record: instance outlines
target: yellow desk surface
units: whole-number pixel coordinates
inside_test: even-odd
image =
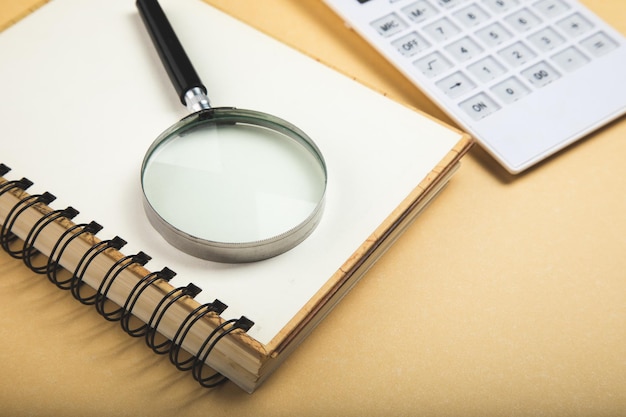
[[[27,272],[20,263],[0,253],[0,416],[211,416],[626,416],[626,120],[621,119],[521,176],[508,176],[482,149],[475,147],[448,188],[268,381],[251,396],[229,383],[215,390],[201,389],[189,374],[177,372],[167,359],[153,354],[141,340],[134,339],[41,278]],[[209,0],[213,4],[401,101],[445,120],[444,115],[317,0]],[[626,35],[626,2],[622,0],[582,1]],[[0,0],[0,25],[25,13],[37,0]]]

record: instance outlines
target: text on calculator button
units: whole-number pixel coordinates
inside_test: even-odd
[[[597,57],[601,56],[617,48],[618,44],[611,38],[604,33],[600,32],[582,41],[581,44],[591,53]]]
[[[444,18],[439,20],[424,27],[424,31],[436,42],[441,42],[451,38],[455,35],[460,32],[459,28],[447,18]]]
[[[402,55],[407,56],[412,56],[425,49],[431,45],[417,33],[413,32],[396,40],[392,44]]]
[[[480,54],[483,50],[475,41],[468,37],[465,37],[460,39],[445,47],[445,48],[457,61],[461,62],[466,61]]]
[[[406,7],[402,8],[402,11],[412,22],[419,23],[436,15],[440,12],[434,7],[426,0],[420,0]]]
[[[454,13],[455,18],[460,22],[466,27],[470,27],[478,25],[483,22],[484,22],[490,18],[489,14],[476,4],[473,4],[461,10]]]
[[[540,13],[549,18],[553,18],[569,10],[569,6],[561,0],[540,0],[534,4],[534,7],[540,11]]]
[[[497,78],[506,72],[505,68],[497,61],[493,57],[489,56],[473,64],[468,67],[468,71],[482,83],[486,83]]]
[[[590,61],[584,54],[574,47],[570,47],[566,49],[553,56],[552,55],[552,60],[556,62],[559,67],[566,71],[570,72],[575,70],[583,66]]]
[[[549,51],[559,46],[565,42],[565,39],[560,35],[552,28],[547,27],[539,31],[528,37],[529,41],[538,49],[544,52]]]
[[[486,45],[490,47],[494,47],[508,40],[512,37],[511,33],[504,28],[500,23],[494,23],[481,29],[476,32],[476,36]]]
[[[378,33],[384,37],[388,37],[400,32],[408,26],[396,13],[392,13],[388,15],[378,19],[374,21],[370,24]]]
[[[451,68],[453,64],[439,52],[434,52],[414,62],[414,66],[418,68],[423,74],[430,78],[432,78],[444,73],[447,70]]]
[[[547,63],[542,61],[521,72],[530,83],[538,87],[542,87],[560,78],[560,74],[555,70]]]
[[[519,0],[482,0],[492,11],[497,13],[501,13],[505,12],[514,7],[518,5]]]
[[[528,62],[536,56],[534,52],[522,42],[517,42],[509,46],[498,52],[499,55],[508,63],[512,66],[516,67],[524,64]]]
[[[535,27],[541,23],[541,19],[537,17],[534,13],[527,9],[522,9],[516,12],[515,12],[510,15],[506,16],[504,20],[515,30],[519,32],[524,32],[529,30]]]
[[[500,109],[500,106],[491,98],[483,93],[481,93],[459,104],[460,108],[466,113],[474,120],[479,120],[492,114]]]
[[[510,104],[529,94],[531,92],[529,88],[524,85],[520,80],[515,77],[512,77],[492,87],[491,91],[503,102],[507,104]]]
[[[477,87],[466,75],[461,72],[457,72],[437,82],[436,85],[448,96],[452,98],[456,98],[461,96]]]
[[[581,15],[578,13],[574,13],[574,14],[558,22],[557,24],[568,36],[573,37],[581,35],[589,31],[593,28],[593,24]]]

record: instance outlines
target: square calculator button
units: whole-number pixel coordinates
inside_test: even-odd
[[[600,32],[582,41],[581,44],[592,54],[597,57],[601,56],[609,52],[618,47],[618,43],[601,31]]]
[[[553,18],[560,15],[568,10],[571,7],[561,0],[541,0],[534,4],[535,8],[540,11],[541,14],[548,18]]]
[[[476,36],[486,45],[490,47],[494,47],[508,40],[512,37],[511,33],[504,28],[502,24],[496,22],[476,32]]]
[[[522,65],[528,62],[537,55],[527,46],[521,42],[517,42],[498,52],[498,54],[508,63],[514,67]]]
[[[486,83],[497,78],[506,72],[505,68],[497,61],[493,57],[489,56],[473,64],[468,67],[468,71],[477,79],[482,83]]]
[[[403,8],[402,7],[402,11],[412,22],[419,23],[436,15],[440,12],[426,0],[420,0]]]
[[[565,39],[560,35],[553,29],[549,27],[547,27],[539,31],[528,37],[529,41],[538,49],[543,52],[549,51],[561,45],[565,42]]]
[[[395,13],[391,13],[370,23],[370,24],[381,36],[385,37],[389,37],[404,30],[408,25]]]
[[[541,23],[541,19],[528,9],[524,8],[505,17],[505,21],[515,30],[518,32],[524,32],[529,30],[537,26]]]
[[[468,37],[465,37],[460,39],[445,47],[445,48],[457,61],[462,62],[470,59],[480,54],[483,50],[475,41]]]
[[[439,20],[424,27],[424,31],[436,42],[441,42],[447,40],[451,38],[460,32],[459,28],[447,18],[444,18]]]
[[[484,22],[490,18],[490,15],[477,5],[473,4],[461,10],[454,13],[455,18],[463,25],[466,27],[470,27],[478,25]]]
[[[589,32],[593,28],[593,24],[581,15],[578,13],[574,13],[574,14],[558,22],[557,25],[570,37],[575,37],[583,34]]]
[[[471,117],[475,120],[479,120],[484,118],[497,111],[501,108],[493,99],[484,93],[481,93],[459,104],[460,108],[464,111]]]
[[[537,87],[542,87],[560,78],[560,74],[544,61],[538,63],[523,71],[522,70],[522,75],[532,84]]]
[[[456,6],[466,1],[467,0],[437,0],[437,1],[442,7],[451,8]]]
[[[452,98],[457,98],[476,88],[476,84],[471,81],[466,75],[461,72],[457,72],[437,82],[436,85],[448,96]]]
[[[500,100],[506,104],[510,104],[529,94],[532,91],[518,79],[516,77],[512,77],[494,86],[491,90]]]
[[[519,4],[519,0],[482,0],[493,12],[498,13],[502,13],[507,11]]]
[[[584,55],[584,54],[574,47],[569,47],[555,55],[551,57],[557,64],[561,68],[566,71],[570,72],[575,70],[583,66],[591,60]]]
[[[414,66],[420,70],[423,74],[430,78],[436,77],[442,74],[453,66],[453,64],[439,52],[435,52],[422,58],[415,62],[414,61]]]
[[[431,45],[427,41],[416,32],[412,32],[407,35],[400,38],[391,43],[402,55],[407,56],[412,56],[425,49]]]

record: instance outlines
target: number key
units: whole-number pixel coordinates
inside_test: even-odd
[[[447,18],[444,18],[426,26],[424,30],[434,41],[439,42],[445,41],[460,32],[460,29]]]
[[[547,27],[532,35],[528,39],[540,50],[544,52],[551,50],[555,48],[565,42],[564,38],[551,28]]]
[[[462,23],[465,27],[471,27],[479,24],[487,20],[491,16],[481,8],[477,5],[473,4],[455,13],[454,14],[455,18]]]
[[[494,23],[476,32],[477,37],[486,45],[490,47],[494,47],[510,39],[513,36],[499,23]]]
[[[536,56],[534,52],[523,43],[521,42],[517,42],[512,45],[500,51],[499,50],[499,55],[509,64],[514,67],[522,65],[526,63],[530,60]]]
[[[445,48],[457,61],[462,62],[471,59],[479,54],[484,50],[474,41],[468,37],[464,37],[453,43],[445,47]]]
[[[560,74],[544,61],[538,63],[523,71],[522,73],[530,83],[538,87],[542,87],[560,78]]]
[[[519,0],[484,0],[484,3],[494,12],[498,13],[502,13],[516,6],[519,2]]]
[[[468,71],[476,77],[480,82],[485,83],[495,79],[505,73],[505,68],[492,57],[490,56],[485,58],[484,58],[468,67]]]
[[[530,93],[530,89],[523,84],[518,78],[512,77],[497,85],[492,88],[491,90],[500,100],[506,104],[510,104],[516,101]]]
[[[522,9],[518,11],[506,17],[505,16],[505,20],[512,27],[519,32],[527,31],[541,23],[541,20],[537,16],[527,9]]]

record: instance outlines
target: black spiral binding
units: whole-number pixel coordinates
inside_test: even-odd
[[[79,212],[71,206],[64,209],[51,211],[38,220],[29,232],[23,244],[21,257],[27,267],[34,272],[42,274],[47,271],[47,261],[42,265],[37,266],[33,264],[33,259],[39,252],[35,247],[36,241],[42,231],[49,225],[63,218],[70,220],[77,216]]]
[[[109,249],[120,250],[127,242],[118,236],[116,236],[112,239],[97,242],[83,254],[76,267],[70,279],[70,290],[74,298],[86,305],[90,305],[93,294],[87,298],[81,294],[81,288],[83,288],[83,278],[91,263],[97,256]]]
[[[9,211],[0,229],[0,247],[11,256],[21,260],[33,272],[46,275],[51,283],[63,290],[70,290],[74,298],[86,305],[93,305],[99,314],[109,321],[119,321],[123,330],[133,337],[144,337],[147,345],[157,354],[169,354],[170,361],[181,371],[191,371],[194,378],[204,387],[215,387],[228,379],[217,372],[204,376],[205,364],[211,352],[222,338],[236,331],[247,332],[255,323],[242,315],[239,319],[226,320],[212,331],[195,354],[187,353],[186,358],[181,358],[181,349],[192,327],[210,313],[220,316],[228,306],[218,300],[197,307],[187,315],[178,327],[171,340],[161,336],[162,340],[157,341],[159,326],[170,307],[185,297],[195,298],[202,290],[192,283],[172,290],[163,296],[152,312],[150,320],[132,328],[133,309],[145,290],[159,281],[169,282],[177,273],[166,267],[157,272],[150,272],[138,281],[130,291],[123,305],[107,308],[112,303],[108,295],[115,281],[122,272],[133,265],[144,266],[151,258],[143,252],[128,256],[123,256],[110,267],[100,282],[98,289],[87,295],[83,292],[85,275],[95,258],[109,250],[119,251],[127,242],[118,236],[108,240],[99,240],[94,237],[103,227],[96,222],[74,224],[70,222],[80,213],[72,207],[47,211],[32,225],[22,243],[12,231],[19,217],[34,206],[47,206],[55,200],[55,196],[47,192],[37,195],[24,195]],[[70,226],[66,227],[55,243],[45,262],[36,264],[35,259],[39,256],[44,257],[37,248],[37,242],[44,230],[53,224],[68,221]],[[64,254],[73,241],[84,235],[92,235],[95,242],[82,256],[73,271],[68,271],[62,266]],[[24,191],[33,185],[33,181],[24,178],[0,183],[0,197],[7,192]],[[0,178],[11,170],[0,162]],[[61,273],[69,275],[62,278]]]
[[[191,282],[185,287],[180,287],[171,291],[162,298],[155,308],[147,324],[145,335],[144,334],[146,343],[156,354],[167,354],[171,345],[171,341],[168,339],[156,345],[156,334],[160,323],[168,309],[177,301],[182,298],[185,297],[195,298],[202,290]]]
[[[116,261],[112,267],[107,271],[98,288],[94,296],[93,304],[95,305],[97,312],[109,321],[116,321],[120,319],[124,307],[120,307],[112,311],[107,312],[105,308],[106,302],[108,299],[108,293],[116,278],[126,269],[132,265],[138,265],[143,266],[152,258],[143,252],[136,253],[138,254],[126,256]]]
[[[207,377],[203,377],[203,372],[206,367],[205,364],[209,355],[216,345],[222,338],[231,333],[238,330],[247,332],[255,323],[243,315],[238,319],[231,319],[224,322],[213,330],[205,340],[196,354],[194,362],[192,366],[192,372],[194,379],[198,381],[203,387],[212,388],[226,382],[227,378],[223,377],[219,372],[215,372]]]
[[[184,320],[179,327],[172,340],[171,346],[169,350],[169,358],[172,364],[174,364],[179,371],[187,371],[192,369],[195,358],[193,355],[188,355],[185,360],[181,360],[180,355],[180,351],[186,337],[193,325],[209,313],[213,313],[220,316],[227,307],[228,306],[216,298],[213,302],[204,304],[193,310]]]
[[[133,288],[130,292],[124,304],[120,319],[121,326],[124,331],[131,336],[136,337],[140,337],[145,335],[148,325],[144,323],[134,328],[130,328],[130,321],[133,316],[133,310],[135,305],[142,293],[154,283],[160,280],[168,282],[177,274],[169,268],[166,267],[160,271],[150,273],[141,279]]]
[[[65,279],[59,277],[59,271],[65,271],[61,265],[61,260],[66,250],[73,241],[86,234],[96,235],[103,227],[95,221],[88,223],[76,224],[66,229],[53,247],[46,266],[46,274],[49,280],[59,288],[68,291],[71,287],[72,275]]]

